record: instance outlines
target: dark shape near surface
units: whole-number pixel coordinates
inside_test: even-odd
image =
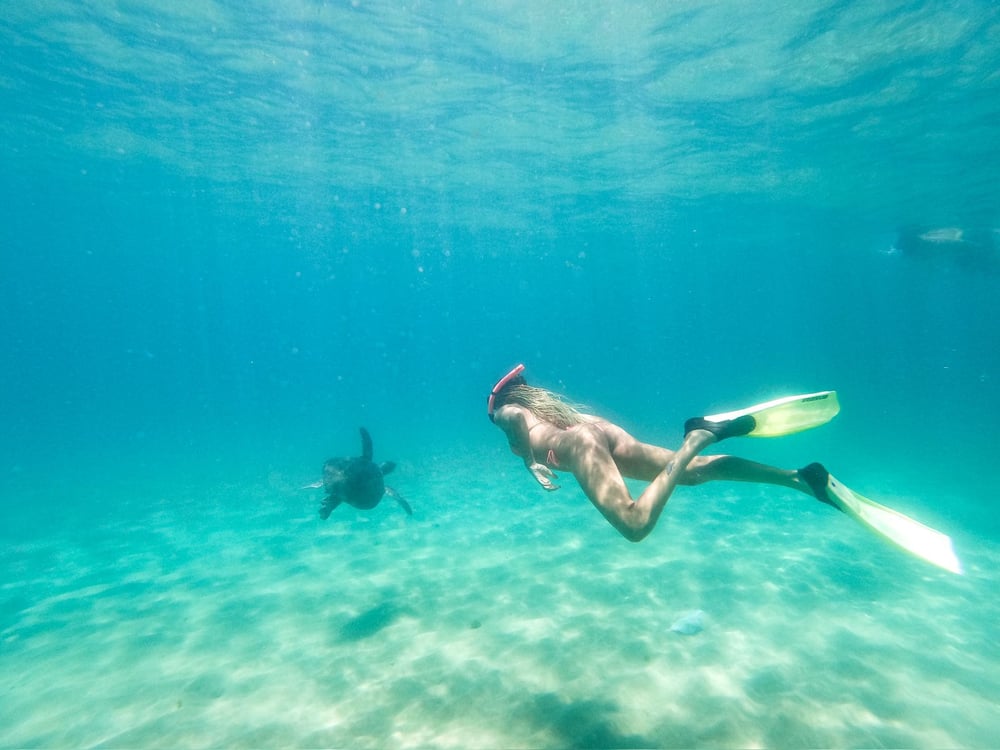
[[[343,502],[358,509],[367,510],[375,508],[386,494],[394,498],[408,515],[412,515],[412,510],[408,503],[392,488],[385,485],[383,477],[395,468],[395,462],[385,462],[378,464],[373,462],[373,444],[367,429],[360,427],[362,455],[357,457],[341,457],[328,459],[324,464],[322,485],[327,494],[319,512],[321,518],[326,519]]]
[[[899,230],[892,250],[905,256],[930,262],[944,264],[971,271],[993,275],[1000,274],[1000,230],[993,228],[982,228],[948,227],[930,228],[907,226]]]

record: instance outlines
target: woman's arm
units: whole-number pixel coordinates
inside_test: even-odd
[[[503,406],[494,413],[495,424],[503,430],[507,438],[511,451],[524,459],[526,465],[534,463],[526,417],[521,410],[507,406]]]
[[[529,431],[525,415],[520,409],[503,406],[494,413],[494,421],[506,434],[511,451],[515,454],[523,458],[525,466],[540,485],[545,489],[551,491],[560,488],[552,482],[556,475],[547,466],[535,460],[531,447]]]

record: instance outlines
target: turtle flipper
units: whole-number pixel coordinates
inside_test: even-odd
[[[396,491],[393,488],[386,486],[385,493],[396,501],[409,516],[414,515],[411,507],[405,499]]]
[[[362,444],[362,457],[369,461],[372,459],[373,453],[373,447],[370,435],[364,427],[360,427],[360,431]]]
[[[341,499],[335,495],[332,494],[325,498],[325,499],[319,510],[320,519],[327,520],[331,514],[341,503]]]

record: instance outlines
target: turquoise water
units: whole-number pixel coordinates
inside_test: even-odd
[[[662,3],[280,2],[48,2],[8,6],[0,20],[0,201],[0,343],[0,746],[643,746],[989,746],[1000,732],[997,579],[1000,533],[992,472],[1000,375],[998,350],[1000,111],[1000,10],[991,2]],[[522,360],[531,382],[565,393],[650,441],[675,447],[685,418],[799,392],[837,388],[844,412],[825,428],[776,441],[732,441],[724,450],[787,467],[822,459],[847,485],[952,534],[967,575],[956,578],[907,557],[828,509],[777,489],[714,484],[679,491],[650,539],[631,546],[606,525],[568,476],[554,495],[539,490],[483,414],[491,383]],[[399,462],[390,480],[416,510],[409,519],[392,503],[318,520],[316,481],[326,457],[356,453],[358,425],[372,431],[377,459]],[[968,245],[937,243],[925,254],[902,252],[897,233],[907,226],[993,238],[968,262]],[[704,630],[688,638],[669,631],[673,621],[695,608],[705,611]]]

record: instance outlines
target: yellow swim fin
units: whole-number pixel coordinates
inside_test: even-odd
[[[786,435],[817,427],[828,422],[840,412],[839,402],[835,391],[823,391],[814,393],[784,397],[739,410],[689,419],[685,424],[685,434],[695,429],[706,429],[715,435],[717,441],[725,438],[742,436],[755,437],[774,437]]]
[[[932,564],[959,575],[963,573],[961,563],[956,554],[950,537],[901,513],[862,496],[839,483],[821,464],[815,463],[800,470],[800,475],[809,485],[818,499],[842,511],[898,547]]]

